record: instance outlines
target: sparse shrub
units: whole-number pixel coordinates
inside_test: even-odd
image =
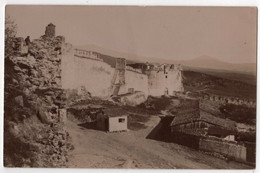
[[[17,25],[13,19],[9,16],[8,15],[5,19],[5,58],[8,57],[14,53],[13,46],[13,42],[17,33]]]

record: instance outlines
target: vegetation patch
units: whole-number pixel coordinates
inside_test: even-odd
[[[255,125],[256,121],[256,110],[255,108],[251,108],[243,105],[238,105],[228,104],[226,105],[221,105],[219,109],[220,111],[225,117],[226,118],[233,120],[239,123],[243,123],[253,125]]]

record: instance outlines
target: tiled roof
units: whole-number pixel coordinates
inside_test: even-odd
[[[198,112],[191,112],[186,114],[178,115],[174,118],[171,124],[171,126],[175,126],[177,125],[190,123],[194,121],[204,121],[208,123],[212,124],[228,129],[236,129],[236,122],[226,119],[221,119],[223,118],[216,117],[212,115],[211,114],[204,111],[200,110],[198,114]]]
[[[223,128],[217,127],[218,126],[213,126],[209,128],[207,132],[207,135],[224,135],[222,136],[235,135],[236,133],[236,131]]]
[[[228,119],[225,119],[213,116],[213,115],[204,111],[200,111],[200,119],[212,124],[213,124],[229,129],[235,129],[236,127],[236,122],[233,121]]]

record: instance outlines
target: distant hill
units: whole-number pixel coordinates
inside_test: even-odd
[[[248,72],[256,74],[256,64],[254,63],[232,63],[224,62],[212,57],[208,56],[202,56],[189,60],[184,60],[180,62],[182,64],[189,67],[196,67],[210,69],[220,70],[224,70],[240,72]]]
[[[102,48],[98,46],[92,45],[86,45],[82,46],[75,46],[76,48],[90,50],[95,51],[107,56],[112,57],[118,57],[125,58],[130,62],[147,62],[160,63],[181,64],[184,66],[188,67],[197,68],[201,68],[219,70],[219,71],[224,70],[235,72],[247,73],[256,74],[256,63],[232,63],[224,62],[212,57],[204,55],[193,59],[187,60],[179,60],[171,59],[173,60],[160,59],[153,57],[138,56],[138,55],[119,52],[112,50]]]
[[[198,92],[204,92],[204,93],[220,95],[234,97],[242,98],[255,99],[256,97],[256,84],[252,84],[237,80],[228,79],[227,77],[213,75],[202,72],[188,70],[184,70],[183,73],[183,82],[185,91]],[[241,76],[242,79],[245,76]]]
[[[218,77],[220,77],[226,79],[232,80],[239,81],[253,85],[256,85],[256,74],[255,74],[251,72],[232,71],[230,70],[219,70],[204,68],[194,67],[190,67],[184,66],[183,69],[185,71],[189,71],[200,72],[205,74],[212,75]]]

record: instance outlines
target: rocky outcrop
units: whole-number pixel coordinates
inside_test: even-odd
[[[43,37],[33,41],[29,44],[28,55],[20,54],[16,54],[5,58],[5,71],[4,112],[5,110],[4,119],[5,130],[4,133],[4,165],[8,167],[65,167],[68,160],[67,153],[71,147],[69,135],[64,128],[64,121],[60,119],[64,116],[64,108],[66,104],[66,94],[61,88],[61,67],[62,47],[63,43],[61,37],[57,37],[49,38]]]
[[[116,99],[118,99],[120,103],[122,103],[124,105],[135,106],[139,105],[143,103],[147,100],[147,97],[143,92],[137,91],[136,92],[123,95],[117,97]]]

